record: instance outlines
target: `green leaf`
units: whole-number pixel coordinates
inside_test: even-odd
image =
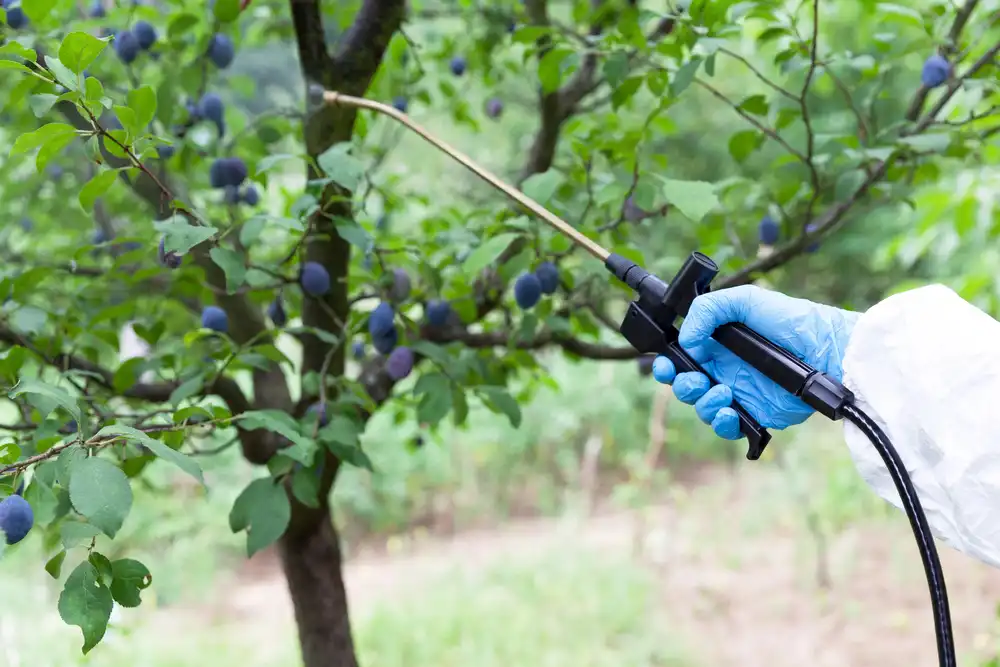
[[[334,415],[329,418],[328,424],[320,429],[318,436],[325,442],[334,442],[342,444],[346,446],[357,446],[359,442],[360,428],[352,419],[342,415]]]
[[[370,459],[365,452],[361,449],[360,445],[350,446],[338,442],[328,441],[326,444],[331,453],[339,460],[353,466],[371,471],[374,471],[374,467]]]
[[[243,413],[238,416],[240,428],[250,431],[261,429],[277,433],[294,443],[306,448],[315,447],[313,442],[301,434],[300,425],[292,416],[285,412],[278,410],[260,410],[258,411],[250,411]]]
[[[242,491],[235,501],[229,516],[230,528],[234,533],[247,530],[247,554],[250,558],[256,553],[277,541],[284,533],[289,523],[291,515],[290,503],[283,487],[269,478],[261,478],[253,481]]]
[[[108,42],[85,32],[74,31],[64,37],[59,49],[58,55],[59,61],[75,74],[81,74],[102,53]]]
[[[179,385],[171,394],[169,398],[169,403],[176,406],[182,401],[195,395],[202,389],[204,382],[204,376],[200,374],[187,380]]]
[[[291,489],[295,498],[308,507],[319,508],[318,498],[319,494],[320,473],[316,469],[309,467],[300,467],[292,475]]]
[[[59,598],[58,607],[60,616],[66,624],[80,627],[84,638],[82,651],[85,655],[100,642],[106,631],[113,605],[111,592],[100,580],[96,569],[90,562],[84,561],[78,565],[68,577]]]
[[[60,526],[60,538],[63,545],[67,550],[89,541],[98,536],[101,532],[98,528],[90,524],[79,521],[67,521]]]
[[[715,193],[715,185],[704,181],[682,181],[662,178],[662,192],[669,203],[674,206],[686,217],[694,222],[698,222],[710,211],[719,205],[719,201]]]
[[[128,107],[134,112],[136,124],[138,128],[146,128],[156,115],[157,99],[155,91],[149,85],[145,85],[128,92]]]
[[[547,203],[555,193],[559,187],[564,181],[564,176],[559,172],[551,169],[545,172],[532,175],[523,182],[521,188],[522,192],[539,203],[543,204]]]
[[[554,91],[559,88],[561,82],[563,69],[562,66],[563,61],[574,53],[566,47],[551,48],[538,62],[538,76],[541,83],[543,92],[549,93]]]
[[[687,89],[694,80],[698,70],[702,62],[700,58],[695,58],[683,64],[674,75],[670,83],[671,97],[678,97],[683,91]]]
[[[5,465],[13,463],[17,461],[21,454],[21,448],[16,442],[6,442],[4,443],[0,443],[0,465]]]
[[[19,136],[14,142],[9,152],[11,156],[30,152],[40,147],[47,142],[61,135],[69,134],[73,135],[77,134],[75,128],[65,123],[49,123],[33,131]]]
[[[215,18],[222,23],[229,23],[234,21],[240,16],[240,0],[216,0],[213,9]]]
[[[92,550],[87,559],[96,569],[99,581],[104,585],[110,587],[113,576],[111,564],[110,560],[102,554]]]
[[[485,405],[493,412],[506,415],[514,428],[518,428],[522,420],[522,414],[519,406],[514,398],[504,389],[497,387],[479,387],[475,389],[482,399]]]
[[[105,194],[115,181],[118,175],[116,170],[108,169],[96,172],[93,178],[84,185],[79,194],[79,201],[82,208],[88,212],[92,211],[95,203],[96,199]]]
[[[433,426],[440,422],[453,407],[452,392],[452,384],[448,377],[442,373],[435,372],[422,375],[414,388],[414,393],[421,396],[417,409],[417,418],[419,422],[425,423]]]
[[[52,578],[58,580],[61,575],[62,566],[65,560],[67,554],[66,550],[61,550],[54,556],[47,561],[44,569]]]
[[[318,165],[331,180],[347,190],[352,191],[356,190],[364,174],[364,168],[362,163],[350,154],[352,146],[350,142],[342,142],[332,146],[317,158]]]
[[[628,54],[624,51],[615,51],[608,56],[603,65],[603,72],[606,79],[612,88],[618,85],[627,76],[629,69]]]
[[[729,139],[728,150],[736,162],[742,163],[755,151],[763,144],[764,135],[756,130],[747,130],[733,134]]]
[[[141,604],[141,592],[150,586],[152,582],[152,577],[147,567],[142,563],[133,559],[120,559],[111,563],[113,578],[110,590],[115,602],[124,607],[130,608],[137,607]]]
[[[263,157],[257,162],[255,174],[260,175],[270,170],[283,161],[291,159],[302,160],[301,156],[292,154],[276,154]]]
[[[35,521],[39,525],[47,525],[55,519],[59,502],[56,494],[50,486],[41,482],[37,475],[25,489],[24,497],[33,508]]]
[[[198,226],[191,224],[187,218],[181,215],[177,215],[167,220],[154,222],[154,228],[165,235],[165,251],[182,254],[187,253],[190,249],[206,241],[214,236],[218,230],[211,226]]]
[[[45,57],[45,67],[52,72],[58,82],[68,89],[75,91],[79,89],[79,76],[73,72],[55,57]]]
[[[71,143],[77,139],[78,135],[66,133],[55,136],[42,145],[37,154],[35,163],[37,172],[42,173],[52,158],[57,156]]]
[[[748,113],[756,115],[767,115],[769,107],[767,99],[764,95],[756,94],[744,99],[738,107]]]
[[[519,235],[511,233],[504,233],[492,237],[473,251],[462,264],[462,271],[469,276],[473,276],[495,261]]]
[[[43,382],[33,378],[21,378],[15,386],[9,392],[8,397],[12,399],[23,394],[45,398],[53,406],[47,410],[43,410],[40,405],[35,404],[44,417],[48,416],[57,404],[67,410],[78,422],[82,421],[81,411],[77,400],[61,388]]]
[[[38,118],[44,117],[51,109],[54,104],[59,100],[59,96],[52,94],[35,94],[28,97],[28,104],[33,114]],[[10,62],[8,61],[0,61],[1,62]]]
[[[352,220],[342,219],[336,220],[336,228],[338,235],[352,245],[366,251],[371,245],[372,238],[368,232],[361,226]]]
[[[34,23],[40,23],[47,19],[52,10],[56,4],[56,0],[22,0],[21,5],[25,15]]]
[[[205,483],[201,467],[194,459],[185,454],[170,447],[158,440],[137,429],[121,424],[115,424],[101,428],[94,436],[101,438],[115,436],[121,436],[129,441],[145,447],[158,457],[171,463],[190,475],[203,484]]]
[[[92,457],[75,463],[72,468],[69,489],[71,503],[76,510],[109,537],[113,538],[120,529],[132,506],[133,496],[128,479],[122,470],[105,459]]]
[[[917,151],[924,152],[941,152],[948,148],[951,142],[951,138],[949,134],[945,133],[932,133],[903,137],[897,141]]]
[[[241,255],[235,251],[231,249],[220,247],[215,247],[210,250],[210,257],[223,271],[226,278],[227,292],[232,295],[244,284],[247,270]]]

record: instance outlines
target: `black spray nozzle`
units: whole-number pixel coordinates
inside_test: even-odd
[[[710,283],[719,272],[719,266],[706,255],[695,251],[687,259],[669,284],[626,258],[612,252],[604,264],[616,277],[637,292],[637,298],[630,306],[619,331],[639,352],[662,354],[670,359],[678,372],[701,372],[715,384],[714,379],[681,348],[677,341],[679,333],[676,319],[686,316],[695,298],[711,291]],[[742,324],[734,323],[721,326],[713,334],[713,338],[760,372],[825,416],[834,420],[840,419],[845,405],[853,400],[853,395],[837,380],[817,371],[792,354]],[[734,402],[733,407],[739,416],[741,431],[749,440],[748,458],[755,459],[759,457],[771,436],[742,406]]]

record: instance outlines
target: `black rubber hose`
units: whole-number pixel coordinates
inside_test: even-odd
[[[932,604],[939,662],[941,667],[957,667],[952,626],[944,576],[934,540],[918,497],[901,459],[885,433],[866,413],[853,404],[847,404],[843,409],[844,417],[859,428],[872,442],[885,464],[898,492],[918,545],[925,571]]]

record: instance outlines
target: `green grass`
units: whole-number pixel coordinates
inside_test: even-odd
[[[591,552],[566,549],[496,567],[475,575],[449,577],[424,583],[399,599],[382,601],[355,622],[356,643],[363,667],[497,667],[518,664],[547,667],[696,667],[683,651],[662,612],[655,607],[656,588],[652,576],[628,560],[606,557]],[[113,628],[105,642],[85,658],[80,657],[78,630],[59,625],[51,606],[25,609],[23,595],[21,613],[12,614],[9,605],[0,615],[0,621],[18,636],[6,650],[33,667],[84,665],[91,667],[178,667],[197,664],[236,664],[251,667],[300,664],[291,622],[269,627],[263,634],[260,625],[238,619],[220,624],[188,617],[182,627],[201,630],[181,633],[160,615],[148,616],[132,628]],[[9,580],[0,590],[10,592]],[[38,614],[49,617],[40,624]]]
[[[428,592],[383,606],[362,623],[358,637],[359,654],[366,667],[409,667],[413,665],[433,665],[437,667],[505,667],[512,664],[551,667],[594,667],[643,666],[682,667],[697,665],[687,657],[655,602],[655,586],[651,576],[628,561],[600,557],[590,552],[552,553],[540,560],[506,564],[481,576],[463,576],[444,581]]]

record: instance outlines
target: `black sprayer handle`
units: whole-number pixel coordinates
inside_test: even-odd
[[[740,430],[748,439],[748,445],[747,460],[758,460],[771,438],[771,434],[758,423],[741,405],[734,401],[731,406],[738,415],[740,424]],[[678,373],[687,372],[697,372],[705,375],[713,386],[718,383],[692,358],[691,358],[675,340],[669,344],[662,354],[670,359]]]
[[[787,350],[775,344],[757,332],[739,323],[720,325],[711,336],[729,350],[787,391],[795,395],[800,394],[806,382],[815,370]]]

